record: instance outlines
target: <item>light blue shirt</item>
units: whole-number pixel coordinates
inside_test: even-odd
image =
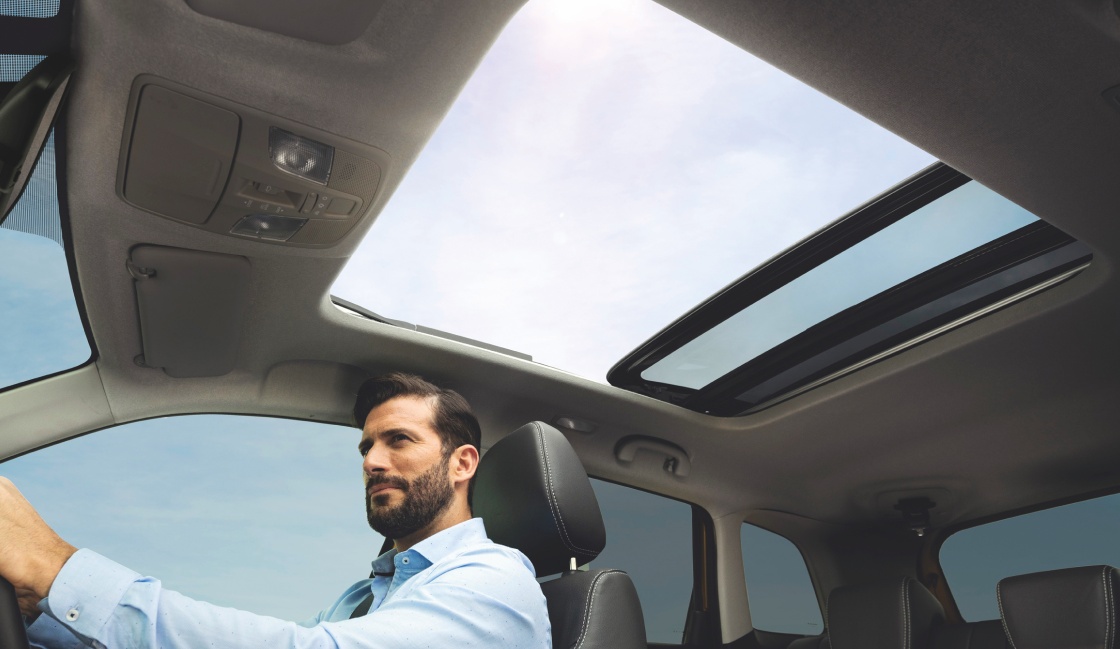
[[[546,603],[529,560],[520,552],[488,540],[481,518],[473,519],[439,532],[402,553],[392,549],[372,562],[376,576],[353,585],[331,606],[303,625],[200,602],[161,587],[159,580],[144,577],[89,550],[80,550],[65,564],[39,608],[44,612],[27,630],[33,646],[54,649],[102,648],[155,649],[230,649],[441,647],[500,647],[551,648],[551,635]],[[349,616],[370,593],[375,597],[368,614],[351,620]]]

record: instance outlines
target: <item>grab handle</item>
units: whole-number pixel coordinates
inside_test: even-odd
[[[643,450],[655,453],[666,457],[663,468],[667,472],[682,478],[689,476],[691,469],[691,463],[687,453],[676,445],[654,438],[636,436],[622,439],[616,448],[615,454],[617,459],[623,463],[629,463],[633,461],[639,450]]]

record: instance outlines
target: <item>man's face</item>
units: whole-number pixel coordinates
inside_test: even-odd
[[[454,495],[449,472],[449,457],[443,453],[440,436],[432,426],[432,408],[429,400],[415,397],[399,397],[390,400],[373,409],[367,416],[359,449],[363,456],[363,469],[365,476],[367,520],[373,529],[388,538],[396,540],[407,537],[431,524],[451,503]]]

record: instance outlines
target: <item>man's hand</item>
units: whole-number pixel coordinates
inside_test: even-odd
[[[58,536],[43,520],[10,480],[0,477],[0,575],[7,579],[18,591],[28,591],[32,594],[20,598],[30,600],[34,597],[41,599],[46,597],[59,571],[76,549]]]
[[[37,606],[41,598],[35,593],[31,591],[21,589],[16,591],[17,599],[21,613],[31,622],[38,617],[41,612]]]

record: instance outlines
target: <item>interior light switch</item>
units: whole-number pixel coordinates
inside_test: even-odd
[[[318,194],[315,192],[309,192],[300,211],[303,213],[310,213],[314,209],[318,199]]]

